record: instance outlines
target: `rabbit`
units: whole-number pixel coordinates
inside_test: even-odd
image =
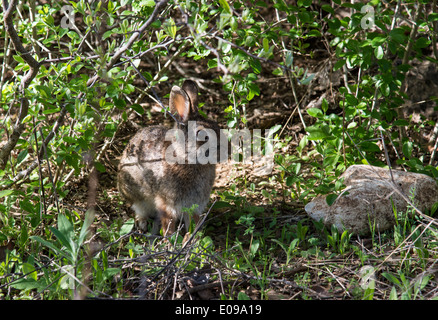
[[[139,227],[142,231],[147,232],[147,222],[150,218],[154,219],[151,233],[155,235],[159,232],[160,223],[164,235],[171,235],[175,230],[176,222],[182,218],[188,232],[190,220],[188,214],[183,212],[183,208],[191,208],[195,205],[193,220],[198,223],[200,215],[207,205],[215,179],[216,161],[193,160],[193,155],[190,151],[202,152],[200,137],[207,135],[204,141],[211,138],[216,138],[215,146],[206,150],[205,155],[217,160],[220,148],[220,129],[216,122],[202,117],[198,111],[198,88],[195,82],[186,79],[181,87],[173,86],[170,93],[169,106],[171,113],[175,115],[176,123],[173,130],[162,126],[152,126],[141,129],[129,142],[122,155],[118,170],[118,191],[127,201],[135,212]],[[195,140],[195,150],[189,139],[194,136],[199,138]]]

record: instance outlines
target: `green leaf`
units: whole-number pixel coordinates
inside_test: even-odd
[[[414,286],[415,290],[423,290],[424,288],[428,283],[431,277],[431,275],[423,275],[425,276],[421,276],[419,280],[415,282]]]
[[[94,220],[95,214],[93,209],[89,209],[85,214],[85,216],[84,220],[78,240],[78,246],[81,246],[82,244],[89,232],[89,228],[93,222]]]
[[[289,186],[289,187],[294,185],[297,180],[295,177],[289,176],[286,179],[286,185]]]
[[[291,67],[293,63],[293,56],[292,52],[288,50],[286,53],[285,58],[285,64],[287,67]]]
[[[175,39],[177,31],[177,28],[174,20],[172,19],[174,18],[170,18],[165,22],[165,26],[164,27],[167,34],[174,39]]]
[[[438,21],[438,13],[431,13],[429,14],[428,15],[428,21],[432,22],[434,21]]]
[[[413,148],[414,146],[412,142],[409,141],[404,143],[402,148],[403,154],[404,154],[406,158],[410,158],[412,154]]]
[[[119,234],[121,236],[123,236],[129,233],[133,229],[135,221],[132,217],[131,219],[127,220],[123,226],[121,228]]]
[[[110,279],[114,278],[113,277],[121,272],[121,269],[119,268],[108,268],[104,270],[103,275],[103,279],[104,281]]]
[[[215,209],[228,208],[233,207],[233,205],[228,202],[224,201],[216,201],[214,204],[213,208]]]
[[[398,300],[397,291],[395,286],[393,286],[390,293],[389,298],[389,300]]]
[[[280,130],[282,126],[281,124],[278,124],[274,126],[269,129],[269,135],[271,136],[279,130]]]
[[[114,11],[115,7],[114,3],[110,0],[108,3],[108,7],[106,8],[108,8],[108,12],[111,13]]]
[[[247,96],[248,101],[252,100],[252,99],[255,95],[259,96],[260,94],[260,90],[258,86],[254,83],[250,83],[248,86],[249,90],[249,92]]]
[[[254,257],[258,250],[260,246],[260,244],[259,240],[254,240],[250,247],[250,254],[253,258]]]
[[[142,6],[149,7],[154,7],[155,5],[155,1],[153,0],[142,0],[141,3]]]
[[[59,232],[63,234],[66,238],[70,239],[73,237],[74,233],[73,225],[71,223],[64,214],[59,214],[58,217],[58,228]]]
[[[219,3],[222,8],[223,8],[226,13],[231,14],[232,12],[230,7],[227,1],[228,0],[219,0]]]
[[[104,173],[106,172],[106,167],[101,163],[96,161],[94,164],[95,167],[99,172]]]
[[[283,74],[283,69],[280,67],[279,67],[275,69],[272,73],[277,76],[283,76],[284,72]]]
[[[322,5],[321,8],[325,11],[331,13],[333,15],[335,15],[334,9],[331,5],[325,4],[326,5]]]
[[[317,108],[309,108],[308,110],[307,108],[307,113],[311,116],[317,118],[319,118],[323,116],[323,113],[321,109]]]
[[[25,62],[23,58],[19,55],[13,55],[13,59],[17,61],[19,63],[25,64]]]
[[[300,156],[302,152],[306,146],[308,142],[307,135],[304,135],[302,139],[300,141],[298,145],[297,150],[300,154]]]
[[[424,37],[421,37],[417,39],[415,43],[415,47],[418,48],[424,48],[428,46],[431,42],[431,41]]]
[[[61,244],[65,247],[68,252],[68,254],[71,258],[73,251],[74,253],[75,246],[71,244],[71,239],[67,238],[64,234],[57,229],[52,227],[48,227],[51,231],[56,237]]]
[[[30,239],[33,240],[34,240],[51,249],[52,249],[52,251],[64,257],[66,257],[66,255],[63,251],[58,248],[52,243],[38,236],[31,236]]]
[[[310,74],[310,75],[306,77],[302,77],[304,78],[300,80],[300,84],[303,85],[307,85],[312,81],[316,74]]]
[[[387,272],[382,272],[382,274],[380,274],[392,283],[396,285],[401,286],[401,282],[392,274]]]
[[[329,135],[328,131],[328,127],[326,126],[318,127],[320,126],[310,126],[306,128],[306,130],[309,134],[308,139],[311,140],[321,140],[328,137]]]
[[[4,190],[0,191],[0,198],[8,196],[14,192],[14,190]]]
[[[260,74],[262,70],[262,67],[260,61],[257,59],[251,58],[249,61],[249,63],[253,70],[255,74]]]
[[[401,28],[394,28],[389,34],[391,38],[400,44],[404,44],[406,41],[407,37],[405,34],[405,30]]]
[[[245,293],[243,292],[239,292],[237,298],[239,300],[251,300],[249,296]]]
[[[341,59],[337,61],[334,66],[333,70],[335,71],[339,69],[345,65],[346,61],[347,60]]]
[[[57,113],[61,110],[58,108],[55,108],[51,109],[45,109],[42,113],[42,114],[46,115],[55,114],[53,113]]]
[[[326,202],[330,207],[333,204],[338,197],[338,195],[336,194],[330,194],[329,195],[328,194],[326,198]]]
[[[253,47],[255,45],[256,41],[254,37],[255,36],[249,35],[248,35],[245,40],[245,46],[249,47]]]
[[[409,121],[408,121],[404,119],[399,119],[393,122],[395,123],[392,123],[396,126],[407,126],[409,125]]]
[[[142,115],[144,114],[144,110],[142,106],[138,104],[132,104],[130,107],[139,114]]]
[[[269,40],[267,38],[263,38],[263,47],[264,51],[268,52],[270,47],[269,46]]]
[[[29,213],[35,213],[36,208],[35,204],[31,203],[29,200],[25,199],[19,202],[19,204],[20,208],[25,211]]]
[[[346,100],[350,106],[356,106],[359,102],[359,101],[354,95],[350,94],[346,94]]]
[[[23,271],[26,276],[28,279],[32,279],[36,281],[37,279],[37,272],[35,271],[35,267],[31,264],[26,262],[22,264]]]
[[[375,48],[374,53],[377,59],[379,60],[383,58],[384,54],[384,52],[382,46],[379,46]]]
[[[361,150],[371,152],[380,152],[380,149],[378,145],[374,142],[365,141],[361,143],[360,142],[360,146]]]
[[[28,154],[28,149],[24,149],[26,150],[21,151],[17,157],[17,165],[18,165],[27,158]]]
[[[31,279],[22,278],[11,283],[10,286],[18,290],[30,290],[37,289],[38,292],[40,292],[47,288],[48,284],[43,280],[35,281],[37,280]]]
[[[217,59],[218,58],[213,58],[215,59],[208,60],[207,66],[208,64],[208,70],[213,69],[211,68],[216,68],[218,66]]]

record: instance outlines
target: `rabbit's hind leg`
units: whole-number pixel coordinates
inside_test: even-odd
[[[158,215],[153,201],[144,200],[142,201],[138,201],[133,203],[131,208],[134,210],[138,223],[139,229],[146,233],[148,230],[148,220],[151,218],[155,218],[151,232],[151,234],[157,234],[159,229],[156,222]]]

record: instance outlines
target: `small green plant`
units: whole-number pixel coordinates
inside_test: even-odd
[[[253,240],[250,244],[248,252],[245,252],[241,243],[238,241],[238,248],[244,259],[246,263],[246,267],[254,274],[253,282],[259,286],[261,290],[261,299],[264,299],[265,294],[265,290],[267,287],[268,282],[267,277],[270,272],[271,260],[269,256],[265,254],[264,248],[260,249],[261,244],[261,240]],[[256,256],[260,257],[256,260]],[[260,272],[259,268],[263,268]]]
[[[73,289],[75,295],[81,284],[81,272],[83,267],[84,259],[82,252],[83,250],[82,246],[89,232],[89,228],[94,220],[94,210],[88,210],[81,228],[79,234],[76,234],[72,223],[68,220],[66,216],[62,214],[58,215],[58,228],[50,227],[49,228],[52,233],[56,238],[56,241],[46,240],[39,236],[31,236],[30,238],[38,242],[49,249],[54,256],[58,257],[59,261],[53,263],[59,268],[57,273],[61,272],[60,279],[60,286],[65,289]],[[27,284],[30,287],[37,285],[38,280],[32,277]],[[24,281],[20,281],[20,286],[25,285]]]
[[[332,224],[331,229],[331,233],[326,232],[326,236],[327,242],[334,251],[340,254],[344,254],[345,253],[349,250],[350,246],[350,239],[352,234],[347,230],[340,232],[336,226]]]
[[[431,279],[431,275],[420,275],[417,279],[409,280],[407,276],[400,270],[397,275],[397,276],[392,273],[387,272],[383,272],[382,275],[385,278],[393,285],[390,295],[389,299],[394,300],[410,300],[414,299],[423,298],[421,292]]]
[[[236,224],[241,225],[245,228],[244,235],[249,235],[253,233],[255,228],[254,222],[255,220],[255,218],[253,214],[248,214],[240,216],[238,220],[236,220]]]
[[[285,265],[288,266],[291,260],[294,256],[298,249],[297,246],[300,240],[297,238],[296,238],[292,240],[289,245],[285,245],[285,244],[276,239],[273,239],[273,241],[279,245],[282,248],[286,255],[286,258]]]
[[[183,213],[188,215],[189,217],[189,225],[187,228],[187,229],[189,233],[193,233],[196,226],[195,221],[193,218],[194,213],[198,206],[197,204],[193,204],[191,208],[183,208],[182,211]]]

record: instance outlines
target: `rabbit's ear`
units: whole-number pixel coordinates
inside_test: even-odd
[[[173,114],[174,113],[176,112],[179,117],[179,121],[185,122],[187,121],[190,113],[190,100],[188,96],[185,91],[180,88],[176,86],[174,86],[171,91],[170,96],[169,104],[170,110]]]
[[[182,89],[186,92],[190,99],[192,112],[198,112],[198,87],[194,81],[189,80],[185,80],[182,86]]]

